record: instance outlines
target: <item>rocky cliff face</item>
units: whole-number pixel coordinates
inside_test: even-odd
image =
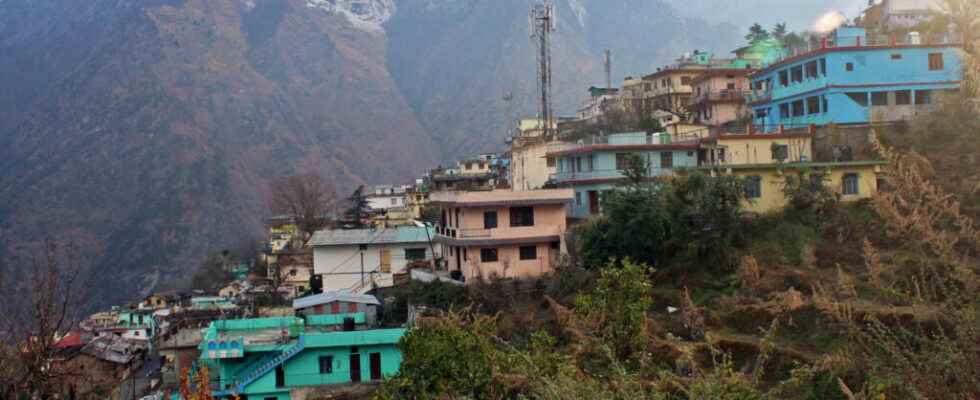
[[[87,260],[107,272],[101,304],[127,301],[142,293],[184,282],[206,254],[260,237],[268,180],[298,172],[323,174],[345,189],[355,183],[405,181],[440,162],[501,146],[509,118],[534,112],[533,58],[526,25],[527,0],[0,0],[0,181],[0,259],[16,268],[25,247],[46,237],[70,239],[85,249]],[[561,0],[562,22],[554,50],[557,102],[564,113],[572,113],[587,85],[602,82],[599,53],[607,46],[623,56],[619,77],[650,62],[665,62],[680,49],[696,47],[707,25],[692,28],[686,19],[660,13],[658,1],[624,0],[622,7],[598,0]],[[650,14],[647,19],[630,12],[630,4]],[[502,101],[504,92],[514,93],[514,101]],[[630,24],[615,24],[627,16]],[[639,52],[629,62],[628,51]]]

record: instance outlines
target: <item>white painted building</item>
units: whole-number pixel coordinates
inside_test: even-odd
[[[413,260],[432,260],[435,248],[435,257],[439,257],[439,248],[430,241],[435,238],[434,229],[411,226],[403,226],[380,229],[339,230],[322,230],[315,233],[308,244],[314,251],[314,273],[322,276],[324,292],[333,291],[347,291],[355,293],[363,293],[371,289],[373,285],[380,287],[392,287],[394,274],[406,272],[406,266]]]
[[[373,188],[372,192],[366,196],[370,208],[374,210],[385,210],[404,207],[406,204],[406,193],[409,186],[402,186],[380,185]]]

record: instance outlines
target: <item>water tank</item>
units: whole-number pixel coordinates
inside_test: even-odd
[[[908,35],[909,44],[914,45],[918,45],[922,44],[922,40],[919,32],[912,31]]]

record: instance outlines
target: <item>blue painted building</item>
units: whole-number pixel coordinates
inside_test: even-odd
[[[558,187],[574,189],[575,195],[568,217],[580,219],[600,213],[599,199],[602,192],[613,189],[625,179],[623,172],[630,154],[636,154],[645,159],[649,167],[648,175],[653,177],[664,176],[672,176],[680,169],[698,167],[698,142],[671,143],[670,135],[655,135],[639,132],[618,134],[592,139],[588,143],[566,144],[549,152],[546,157],[553,157],[556,161],[556,173],[550,178]]]
[[[753,110],[755,127],[764,132],[777,131],[781,125],[786,129],[798,128],[811,124],[865,124],[910,119],[919,113],[931,111],[936,100],[947,92],[958,90],[962,76],[962,64],[954,44],[921,44],[915,37],[903,44],[891,42],[869,44],[864,28],[842,27],[825,39],[820,49],[774,62],[750,77],[753,91],[748,100]]]

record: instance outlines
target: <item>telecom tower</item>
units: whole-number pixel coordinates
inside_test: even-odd
[[[612,66],[612,57],[610,49],[604,49],[604,57],[603,61],[605,70],[606,86],[606,90],[612,89],[612,80],[611,76]]]
[[[554,119],[551,100],[552,92],[552,71],[550,43],[551,36],[557,29],[557,10],[550,0],[544,0],[540,3],[532,5],[529,15],[529,30],[532,41],[537,47],[537,84],[540,95],[539,116],[540,120],[544,122],[543,135],[548,136],[555,134],[553,127]]]

